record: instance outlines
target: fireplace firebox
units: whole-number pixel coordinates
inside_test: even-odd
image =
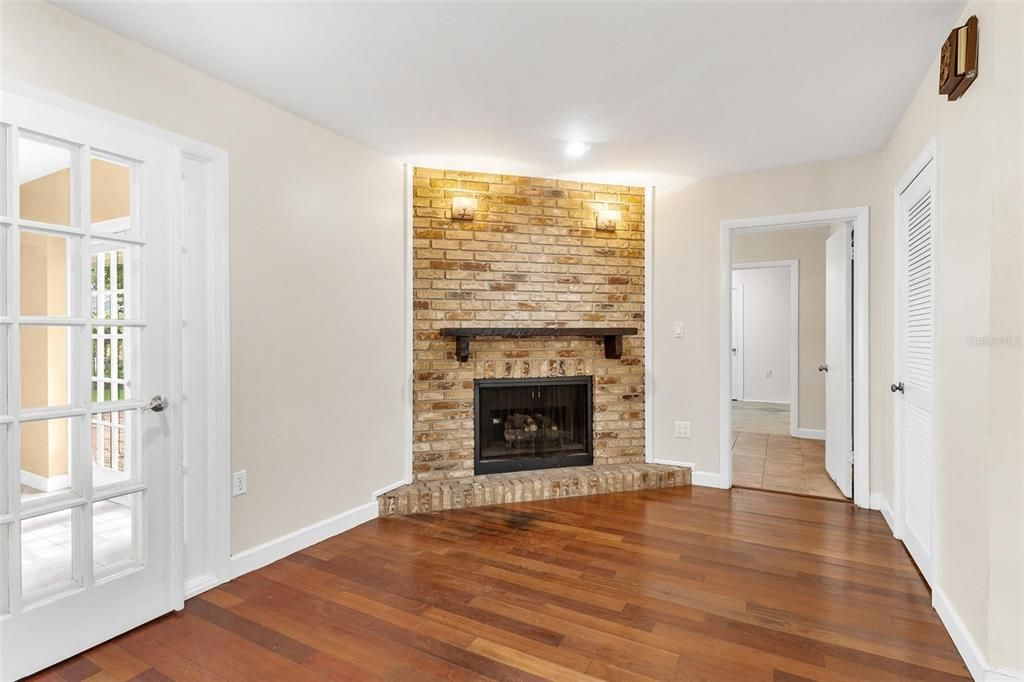
[[[525,379],[479,379],[474,382],[475,446],[475,474],[482,474],[586,465],[593,464],[592,429],[592,376]]]

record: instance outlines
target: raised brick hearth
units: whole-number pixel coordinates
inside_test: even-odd
[[[691,485],[691,472],[689,468],[652,464],[617,464],[573,467],[516,473],[493,474],[428,482],[421,482],[403,486],[383,495],[378,499],[380,516],[423,513],[497,504],[582,496],[604,493],[672,487]]]

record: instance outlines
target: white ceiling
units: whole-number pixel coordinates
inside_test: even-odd
[[[426,165],[635,182],[669,182],[863,154],[882,149],[965,2],[943,2],[425,3],[245,3],[55,2],[58,6],[145,44],[305,118],[404,161]],[[563,152],[566,141],[578,138],[593,144],[583,159],[568,159]]]

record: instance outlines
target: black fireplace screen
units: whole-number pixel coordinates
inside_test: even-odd
[[[569,377],[561,378],[475,380],[475,473],[480,474],[592,464],[592,377]]]

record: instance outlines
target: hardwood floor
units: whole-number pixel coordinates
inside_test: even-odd
[[[967,672],[931,606],[929,593],[879,513],[836,502],[741,489],[726,491],[695,487],[612,494],[374,520],[188,601],[183,612],[166,616],[41,674],[40,679],[318,680],[535,679],[698,680],[965,679]]]

